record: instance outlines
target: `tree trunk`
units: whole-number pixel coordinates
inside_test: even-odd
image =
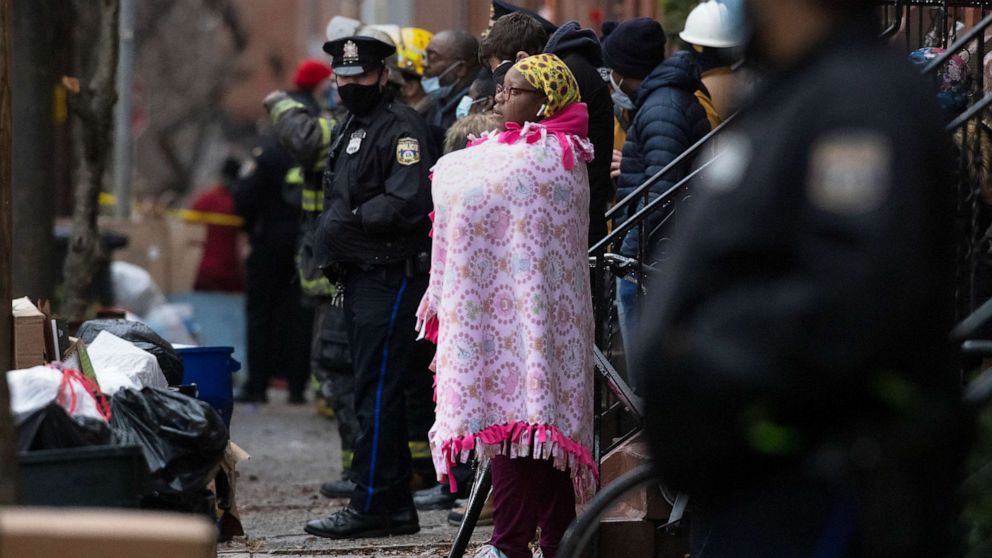
[[[10,306],[11,294],[11,185],[12,181],[11,152],[11,131],[12,125],[10,75],[10,30],[11,0],[0,0],[0,302],[6,306],[0,313],[0,505],[15,504],[17,469],[14,429],[9,409],[9,396],[5,373],[12,365],[13,342],[12,317]]]
[[[83,172],[76,191],[72,233],[64,269],[65,276],[63,312],[71,322],[85,319],[92,297],[94,281],[108,259],[101,243],[97,222],[99,207],[99,197],[112,145],[113,109],[117,97],[115,81],[119,47],[118,38],[119,0],[100,0],[101,15],[97,41],[97,60],[95,73],[89,83],[70,98],[70,108],[80,121],[83,138]]]

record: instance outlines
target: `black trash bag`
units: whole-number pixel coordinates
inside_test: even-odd
[[[172,345],[157,334],[143,323],[119,319],[86,320],[80,327],[76,336],[85,343],[90,345],[101,331],[106,331],[133,344],[139,348],[154,355],[169,385],[178,385],[182,383],[183,373],[183,364],[181,358]]]
[[[141,390],[121,389],[111,399],[112,417],[110,424],[115,444],[141,446],[151,475],[152,490],[159,495],[191,494],[202,490],[212,481],[220,466],[229,438],[228,430],[219,414],[208,404],[173,391],[147,387]]]
[[[35,411],[20,414],[14,417],[16,427],[18,452],[52,449],[59,449],[98,445],[107,445],[112,441],[111,430],[107,423],[95,418],[79,416],[73,417],[59,404],[53,402],[48,405]]]

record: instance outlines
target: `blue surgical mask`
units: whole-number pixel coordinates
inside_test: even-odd
[[[435,97],[443,98],[450,94],[452,87],[451,85],[441,86],[441,79],[463,62],[461,61],[456,61],[437,76],[422,79],[421,84],[424,92]]]
[[[614,91],[611,95],[613,101],[615,105],[625,110],[632,111],[636,109],[636,107],[632,100],[627,95],[622,92],[618,91]]]
[[[628,95],[621,90],[620,86],[623,81],[622,77],[619,83],[614,80],[612,72],[609,72],[609,81],[612,89],[611,96],[615,105],[625,110],[632,111],[636,109],[635,105]]]
[[[456,119],[461,119],[468,115],[470,111],[473,104],[473,100],[470,96],[466,95],[461,98],[459,103],[456,108],[455,113]]]
[[[470,114],[474,105],[487,101],[490,97],[482,97],[478,99],[473,99],[470,95],[465,95],[460,100],[458,105],[457,105],[455,114],[457,119],[461,119]]]

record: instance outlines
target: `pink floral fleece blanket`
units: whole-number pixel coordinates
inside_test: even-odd
[[[497,455],[551,459],[557,468],[571,471],[577,498],[582,502],[595,491],[597,468],[591,454],[593,434],[593,318],[587,258],[589,185],[585,162],[592,158],[592,145],[585,139],[588,119],[585,105],[577,103],[538,124],[510,125],[504,133],[486,135],[466,149],[440,158],[433,170],[434,220],[432,266],[429,286],[418,311],[418,327],[437,326],[436,388],[437,418],[429,436],[435,465],[442,478],[456,461],[466,461],[472,449],[485,460]]]

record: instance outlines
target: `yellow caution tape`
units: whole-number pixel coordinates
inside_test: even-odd
[[[209,225],[215,225],[236,227],[240,227],[244,226],[244,220],[241,216],[223,213],[197,211],[188,209],[182,209],[169,211],[169,215],[175,215],[186,221],[191,222],[203,223]]]
[[[245,221],[242,216],[230,214],[213,212],[207,212],[188,209],[177,209],[166,212],[172,216],[178,217],[188,222],[203,223],[209,225],[230,226],[240,228],[244,226]],[[102,191],[99,195],[99,204],[102,206],[117,206],[117,196]]]

